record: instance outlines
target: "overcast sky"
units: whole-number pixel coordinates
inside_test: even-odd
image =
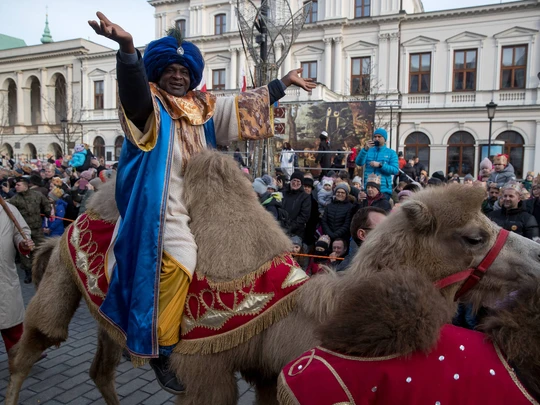
[[[39,44],[44,29],[46,6],[48,6],[49,22],[50,31],[54,41],[58,41],[76,38],[85,38],[104,45],[116,48],[115,44],[105,38],[98,37],[88,25],[87,20],[95,18],[95,11],[101,11],[113,21],[118,23],[132,34],[137,46],[142,46],[154,39],[154,8],[145,0],[4,0],[0,0],[0,14],[2,21],[0,25],[0,33],[24,39],[28,45]],[[496,0],[423,0],[425,10],[429,11],[473,6],[487,4],[497,4],[501,2]]]

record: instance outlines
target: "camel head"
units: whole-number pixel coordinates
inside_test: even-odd
[[[446,187],[430,188],[415,195],[392,214],[370,234],[351,266],[351,270],[359,275],[363,275],[387,269],[411,268],[421,272],[433,283],[460,272],[479,265],[496,242],[500,228],[489,220],[481,211],[481,204],[485,197],[484,190],[477,188],[468,188],[458,184],[453,184]],[[461,301],[473,303],[475,306],[488,305],[525,285],[531,280],[540,278],[540,245],[511,232],[494,261],[478,284],[471,290],[461,297]],[[441,289],[442,295],[452,301],[463,283],[463,280]]]

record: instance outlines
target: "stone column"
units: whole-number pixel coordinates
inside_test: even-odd
[[[341,94],[343,86],[342,69],[342,61],[343,57],[342,52],[342,36],[333,38],[335,45],[335,58],[334,56],[335,62],[334,81],[333,88],[336,93]]]
[[[327,88],[333,89],[332,84],[332,38],[323,38],[325,50],[324,48],[324,76],[323,80]]]
[[[196,8],[192,6],[192,7],[189,8],[189,36],[191,37],[196,36],[197,31],[196,24],[196,12],[197,14]]]
[[[160,28],[160,15],[161,14],[157,13],[155,15],[154,13],[155,21],[155,39],[157,39],[159,38]]]
[[[201,6],[197,6],[197,15],[198,27],[198,31],[199,35],[202,35],[206,33],[205,28],[205,26],[203,18],[203,10],[204,6],[200,5]]]
[[[540,120],[536,120],[536,132],[534,150],[534,166],[533,171],[536,173],[540,172]]]
[[[64,68],[66,68],[66,94],[67,114],[67,118],[70,122],[73,118],[73,96],[72,92],[73,74],[73,65],[68,65]]]
[[[292,46],[284,61],[283,66],[283,71],[284,75],[288,73],[291,69],[291,58]]]
[[[246,62],[246,54],[245,54],[243,49],[240,49],[239,56],[239,60],[238,71],[241,72],[243,68],[244,69],[247,76],[248,70],[248,68]]]
[[[17,79],[17,117],[16,121],[17,125],[25,125],[25,109],[24,111],[25,105],[24,101],[23,80],[23,71],[16,71]]]
[[[389,53],[390,51],[389,60],[389,72],[388,91],[391,93],[397,93],[398,85],[398,65],[399,43],[399,32],[395,32],[390,34]]]
[[[230,70],[229,74],[230,80],[229,88],[232,89],[237,89],[237,81],[238,73],[237,62],[238,48],[233,48],[229,49],[230,53],[231,53]]]
[[[45,124],[49,123],[49,114],[50,101],[48,93],[48,84],[47,86],[48,79],[47,68],[40,68],[41,98],[40,106],[41,124]],[[54,103],[54,97],[53,100]]]
[[[230,7],[230,23],[231,25],[228,30],[229,32],[238,30],[238,25],[236,11],[236,6],[235,8],[236,1],[229,1]]]

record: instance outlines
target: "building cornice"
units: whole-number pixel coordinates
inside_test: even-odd
[[[56,52],[49,52],[39,53],[22,56],[18,56],[2,58],[0,60],[0,65],[5,64],[19,62],[25,62],[35,60],[69,56],[79,56],[83,55],[89,51],[85,48],[76,48],[74,49],[69,49]]]
[[[525,1],[518,1],[507,3],[486,5],[486,6],[471,7],[455,9],[436,11],[404,15],[405,21],[432,20],[433,19],[459,18],[471,16],[484,15],[487,13],[498,13],[531,9],[540,7],[540,2],[536,0],[527,0]]]
[[[171,4],[186,2],[186,1],[189,2],[189,0],[148,0],[148,2],[151,6],[155,7],[160,5]]]

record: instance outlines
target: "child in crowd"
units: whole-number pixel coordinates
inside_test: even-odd
[[[325,176],[322,181],[322,186],[319,190],[317,194],[317,199],[319,206],[319,211],[322,216],[323,213],[326,206],[332,202],[333,194],[333,189],[332,191],[333,184],[333,180]]]
[[[72,158],[69,163],[71,167],[77,168],[82,167],[84,164],[86,160],[87,151],[85,148],[84,144],[77,144],[76,146],[75,144],[74,152]]]

